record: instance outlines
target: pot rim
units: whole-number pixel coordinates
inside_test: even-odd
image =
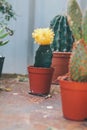
[[[78,82],[70,80],[68,80],[65,78],[64,80],[64,76],[60,76],[56,79],[58,79],[60,87],[64,89],[70,89],[75,90],[79,91],[77,90],[81,91],[79,90],[83,91],[87,91],[87,82]]]
[[[35,67],[32,65],[31,65],[27,67],[28,71],[28,72],[33,73],[33,72],[38,73],[48,73],[46,74],[50,73],[53,73],[54,72],[54,68],[52,67],[48,68],[40,67]]]
[[[62,54],[71,54],[73,52],[64,52],[54,51],[53,54],[59,54],[57,53]]]
[[[47,68],[45,67],[36,67],[32,65],[29,65],[28,68],[32,68],[41,69],[49,70],[47,69],[51,70],[49,69],[55,69],[52,67]]]
[[[68,57],[69,58],[71,54],[71,52],[58,52],[54,51],[53,53],[53,57],[62,57],[63,58],[64,57]]]

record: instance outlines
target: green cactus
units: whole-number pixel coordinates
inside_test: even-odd
[[[54,33],[55,34],[53,43],[51,45],[52,51],[57,51],[66,52],[70,52],[71,51],[74,40],[72,33],[72,31],[71,31],[67,20],[67,16],[58,15],[54,17],[52,21],[51,19],[50,26],[50,28],[53,29]]]
[[[82,38],[82,13],[78,3],[76,0],[68,0],[67,12],[69,24],[74,36],[76,40],[80,40],[78,39]]]
[[[52,51],[50,47],[50,45],[40,45],[37,51],[36,50],[35,62],[34,66],[37,67],[42,67],[49,68],[51,64],[52,58]]]
[[[82,82],[87,82],[87,43],[82,39],[80,40],[74,44],[74,45],[72,53],[70,60],[69,68],[70,76],[70,77],[72,80],[81,82],[84,81]]]
[[[70,78],[75,81],[82,82],[87,82],[87,12],[86,10],[84,15],[82,15],[81,10],[76,0],[69,0],[68,9],[69,23],[75,38],[76,42],[74,44],[71,57],[70,59],[69,68]]]
[[[39,44],[39,46],[36,52],[35,59],[34,67],[35,65],[35,67],[39,67],[50,68],[52,59],[52,51],[50,47],[50,45],[53,41],[54,37],[54,33],[52,29],[48,28],[38,28],[34,30],[32,34],[32,38],[34,38],[34,42],[38,44]]]

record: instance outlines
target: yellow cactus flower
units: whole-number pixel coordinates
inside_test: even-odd
[[[54,38],[54,31],[53,33],[52,29],[48,28],[38,28],[37,30],[36,28],[32,34],[32,36],[35,40],[35,44],[36,43],[40,45],[48,45],[52,43]]]

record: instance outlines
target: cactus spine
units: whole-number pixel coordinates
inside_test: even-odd
[[[70,52],[71,51],[74,40],[72,33],[72,30],[71,32],[67,19],[67,17],[65,16],[58,15],[54,17],[50,23],[50,28],[53,29],[54,33],[55,34],[53,43],[51,45],[52,51],[57,51],[66,52]]]

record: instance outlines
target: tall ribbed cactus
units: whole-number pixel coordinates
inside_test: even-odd
[[[66,16],[58,15],[56,16],[52,19],[50,23],[50,28],[54,31],[54,35],[55,34],[53,43],[51,45],[52,50],[54,51],[69,52],[71,51],[74,40],[72,33],[72,31],[71,31],[68,23],[67,18]]]
[[[74,36],[76,40],[79,40],[82,36],[82,13],[78,3],[76,0],[68,0],[67,12],[69,23],[70,26]]]

